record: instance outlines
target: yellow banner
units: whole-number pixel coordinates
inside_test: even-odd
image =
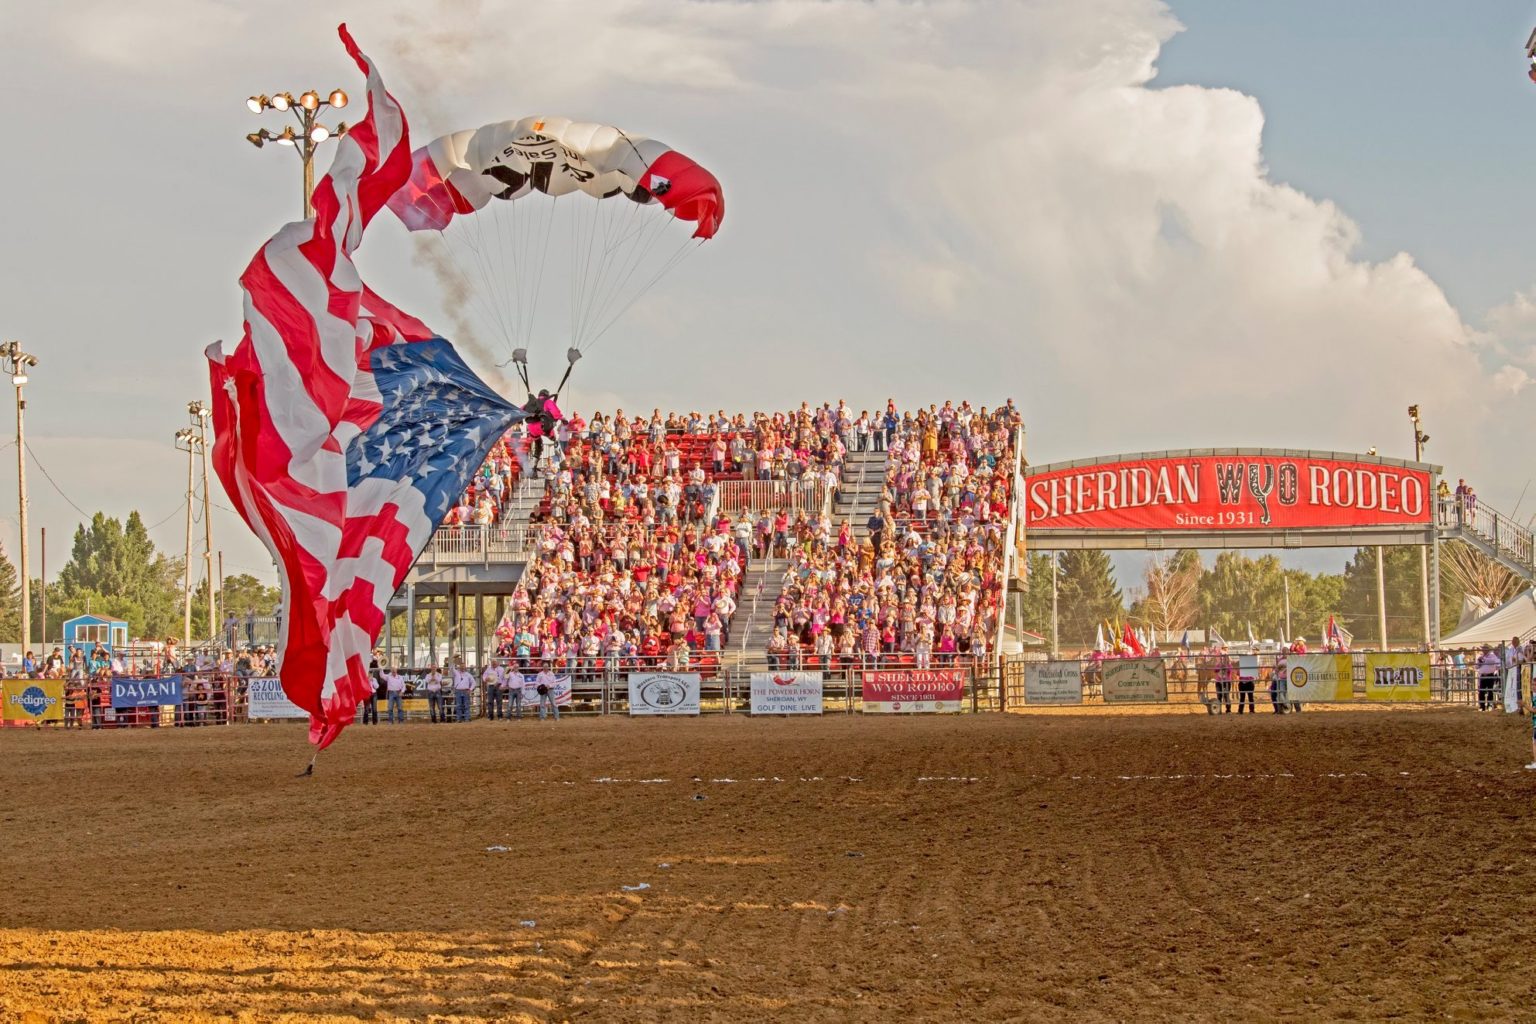
[[[1370,653],[1365,656],[1365,689],[1367,699],[1375,701],[1402,702],[1430,701],[1431,697],[1430,659],[1428,653]]]
[[[1348,701],[1353,698],[1352,657],[1347,654],[1286,655],[1287,674],[1287,700],[1295,702],[1323,702]]]
[[[8,722],[64,721],[64,684],[62,680],[7,679],[0,687],[0,698],[3,702],[3,719]]]

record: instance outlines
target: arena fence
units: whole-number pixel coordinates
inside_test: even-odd
[[[1352,652],[1311,654],[1187,655],[1164,657],[1051,660],[1009,659],[1003,666],[1003,708],[1015,711],[1032,706],[1151,704],[1203,704],[1216,711],[1235,710],[1241,705],[1296,710],[1308,703],[1349,704],[1446,704],[1486,709],[1504,706],[1506,686],[1512,682],[1518,693],[1530,694],[1531,665],[1515,665],[1484,676],[1472,665],[1458,665],[1447,655],[1425,652]]]
[[[1206,656],[1056,660],[1007,659],[1003,664],[960,657],[938,658],[920,668],[911,656],[845,656],[705,672],[667,659],[582,660],[555,668],[543,680],[560,715],[610,715],[963,713],[1065,706],[1169,705],[1295,710],[1309,703],[1376,705],[1436,705],[1486,709],[1503,708],[1508,685],[1529,696],[1533,666],[1518,665],[1492,676],[1432,654],[1359,652],[1284,657],[1285,672],[1276,673],[1277,655]],[[230,725],[249,721],[306,720],[307,714],[287,700],[276,678],[189,671],[174,675],[121,676],[88,680],[6,679],[0,685],[4,725],[73,729],[173,728]],[[447,723],[465,720],[537,717],[539,673],[513,659],[499,659],[490,681],[478,674],[463,704],[446,677],[435,691],[427,670],[411,671],[398,702],[381,698],[359,704],[357,721]]]

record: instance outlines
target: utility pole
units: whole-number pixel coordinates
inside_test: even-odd
[[[1427,545],[1420,545],[1422,626],[1425,645],[1433,646],[1439,639],[1433,636],[1431,628],[1429,562]],[[1413,404],[1408,407],[1408,414],[1412,423],[1414,435],[1414,462],[1422,462],[1423,446],[1429,441],[1429,437],[1422,429],[1418,404]]]
[[[1058,597],[1059,593],[1059,551],[1052,550],[1052,645],[1051,649],[1052,657],[1059,657]]]
[[[1287,644],[1291,641],[1291,611],[1289,587],[1289,578],[1283,575],[1284,595],[1284,618],[1285,632],[1284,639]]]
[[[1377,562],[1377,591],[1380,644],[1380,650],[1385,651],[1389,649],[1387,630],[1387,616],[1385,604],[1384,571],[1384,550],[1383,546],[1376,546]]]
[[[22,388],[28,381],[28,368],[37,365],[36,357],[23,351],[20,342],[13,340],[0,345],[0,356],[15,388],[18,461],[19,537],[19,561],[22,644],[24,652],[31,641],[30,623],[30,581],[28,557],[28,529],[27,518],[28,506],[25,470],[26,447],[24,436],[24,417],[25,401]]]
[[[40,634],[45,645],[48,636],[47,623],[46,584],[46,527],[41,527],[40,532],[40,589],[39,593],[40,601]]]
[[[192,606],[192,548],[193,538],[196,452],[197,436],[190,427],[183,427],[175,433],[175,442],[177,449],[188,453],[187,487],[185,492],[186,508],[186,519],[184,569],[184,624],[183,637],[188,650],[192,645],[191,610]]]
[[[211,531],[211,491],[208,462],[207,441],[207,425],[212,411],[201,399],[188,403],[188,411],[196,436],[201,456],[203,495],[204,547],[203,559],[208,586],[207,607],[209,637],[217,635],[218,625],[215,615],[215,587],[212,538]]]

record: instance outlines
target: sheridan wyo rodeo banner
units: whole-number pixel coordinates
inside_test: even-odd
[[[965,671],[956,669],[926,670],[865,671],[862,676],[863,711],[873,713],[957,713],[962,710],[965,686]]]

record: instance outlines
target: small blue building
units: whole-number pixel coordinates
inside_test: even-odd
[[[104,646],[110,654],[115,648],[127,647],[128,643],[128,624],[124,621],[86,614],[66,620],[63,625],[63,634],[67,658],[77,650],[87,657],[98,643]]]

